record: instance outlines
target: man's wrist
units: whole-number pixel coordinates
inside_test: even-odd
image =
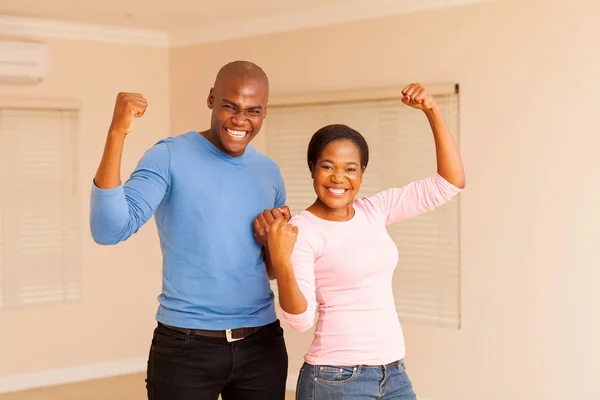
[[[126,133],[122,132],[111,127],[108,131],[108,138],[111,140],[117,140],[124,141],[126,137]]]

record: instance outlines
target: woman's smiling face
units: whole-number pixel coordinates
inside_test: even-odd
[[[361,166],[361,156],[359,148],[350,140],[346,139],[340,139],[328,143],[323,149],[316,162],[312,167],[312,171],[313,185],[319,201],[325,208],[323,211],[331,212],[338,215],[346,213],[344,211],[352,212],[353,203],[360,189],[364,170]]]

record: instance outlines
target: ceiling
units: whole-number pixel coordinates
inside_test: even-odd
[[[314,8],[326,3],[340,6],[345,0],[254,0],[250,1],[230,0],[225,1],[211,0],[126,0],[104,0],[100,1],[78,0],[17,0],[5,5],[0,5],[0,14],[4,15],[50,19],[106,25],[113,25],[162,30],[173,30],[184,26],[221,24],[228,25],[242,23],[246,20],[271,16],[292,10]]]
[[[251,0],[229,0],[225,1],[211,0],[113,0],[92,1],[86,0],[20,0],[0,5],[0,31],[13,29],[18,25],[31,25],[33,20],[38,26],[40,18],[46,26],[49,21],[60,21],[62,25],[108,26],[115,29],[134,28],[154,33],[164,33],[172,43],[180,45],[213,41],[331,24],[399,14],[420,10],[480,2],[488,0]]]

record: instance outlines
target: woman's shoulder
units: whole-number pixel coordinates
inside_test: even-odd
[[[289,223],[300,228],[313,229],[317,230],[312,219],[312,214],[306,210],[304,210],[293,216],[290,220]]]
[[[313,220],[313,216],[309,211],[304,210],[291,218],[289,222],[291,224],[298,228],[298,235],[296,243],[296,248],[312,249],[312,250],[315,255],[321,252],[324,245],[324,233]]]

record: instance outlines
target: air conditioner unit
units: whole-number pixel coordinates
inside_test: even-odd
[[[21,83],[35,83],[39,82],[45,77],[47,70],[47,62],[48,52],[47,45],[43,43],[19,41],[14,41],[0,40],[0,84]]]

